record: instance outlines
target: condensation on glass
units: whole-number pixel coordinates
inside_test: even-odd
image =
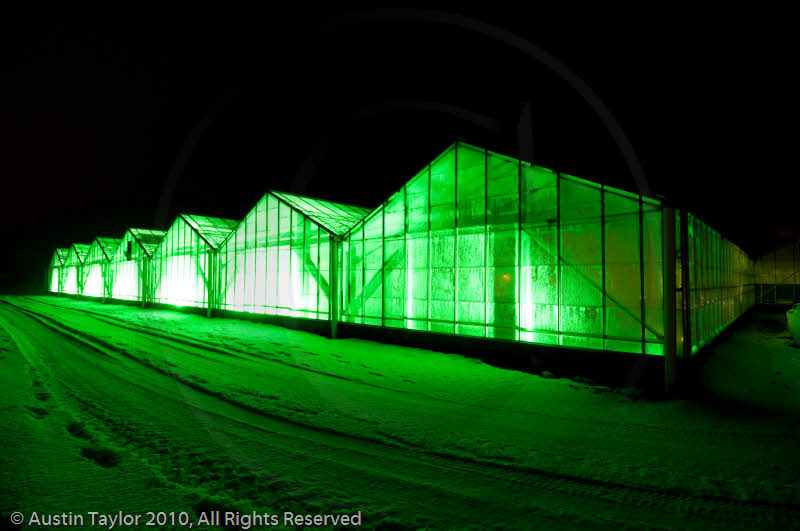
[[[120,240],[97,238],[91,246],[75,244],[52,255],[48,277],[51,291],[261,314],[320,319],[494,339],[654,355],[664,354],[665,289],[675,289],[677,352],[696,352],[755,302],[755,265],[745,253],[690,213],[675,211],[675,283],[664,282],[664,233],[664,221],[672,217],[659,200],[605,186],[458,142],[441,154],[375,210],[270,190],[241,221],[181,214],[166,232],[130,228]]]
[[[342,285],[343,295],[342,320],[347,322],[556,345],[660,355],[664,344],[663,209],[660,201],[590,182],[458,142],[438,157],[347,234],[343,242]],[[693,337],[699,345],[709,340],[752,304],[752,264],[742,252],[692,216],[691,258],[699,282],[692,292]]]
[[[367,213],[367,209],[275,191],[271,191],[262,198],[221,246],[219,255],[221,288],[217,307],[225,310],[316,319],[329,319],[331,293],[330,270],[331,241],[340,237]]]

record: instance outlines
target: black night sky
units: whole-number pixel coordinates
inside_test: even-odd
[[[603,102],[630,141],[651,191],[691,210],[754,255],[770,248],[781,234],[800,228],[795,187],[797,165],[786,162],[794,149],[796,108],[788,102],[793,89],[794,47],[785,14],[656,12],[587,12],[576,6],[563,12],[462,10],[449,16],[424,11],[368,12],[317,12],[309,5],[306,12],[246,11],[160,13],[48,12],[6,17],[2,30],[2,99],[0,157],[3,191],[2,228],[6,255],[0,275],[0,289],[43,285],[44,271],[53,249],[103,236],[121,237],[126,227],[166,228],[178,212],[240,219],[270,187],[374,208],[456,138],[513,156],[520,155],[519,120],[529,104],[533,162],[635,192],[638,186],[618,144],[584,97],[543,61],[497,38],[509,34],[551,55],[586,83]]]

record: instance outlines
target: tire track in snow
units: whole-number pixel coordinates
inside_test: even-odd
[[[59,310],[66,310],[91,316],[99,321],[131,331],[144,333],[159,338],[227,355],[232,355],[251,360],[250,356],[266,361],[280,364],[300,370],[393,392],[419,396],[432,400],[464,407],[492,411],[494,410],[479,403],[466,403],[416,391],[410,391],[374,384],[357,379],[317,370],[288,362],[276,357],[262,357],[255,353],[230,346],[225,349],[220,348],[218,344],[204,341],[198,338],[190,338],[177,334],[167,334],[164,330],[146,325],[138,326],[128,325],[128,320],[87,309],[59,305],[26,297],[23,299],[35,304],[46,305]],[[542,410],[526,410],[519,413],[535,417],[541,417],[585,424],[606,426],[618,430],[627,430],[634,432],[645,430],[658,433],[678,434],[684,437],[699,438],[743,440],[751,439],[762,440],[800,441],[800,433],[794,434],[790,432],[757,433],[729,430],[693,429],[678,425],[660,424],[636,424],[604,420],[590,417],[577,420],[569,416],[553,414]]]
[[[748,523],[756,528],[765,523],[791,522],[800,517],[798,506],[763,503],[709,496],[700,496],[689,490],[659,490],[562,475],[531,469],[524,469],[455,458],[451,455],[411,450],[377,441],[365,441],[339,434],[322,433],[300,426],[285,427],[285,419],[270,419],[270,426],[263,425],[267,420],[258,412],[238,411],[229,415],[205,410],[207,414],[216,414],[221,422],[243,424],[233,417],[252,414],[244,424],[264,437],[285,437],[277,443],[281,455],[294,455],[299,461],[311,455],[329,464],[335,463],[359,474],[368,474],[372,481],[390,479],[395,487],[402,484],[419,489],[420,483],[409,478],[426,478],[430,481],[447,476],[446,487],[440,486],[433,491],[442,491],[464,502],[463,497],[470,498],[470,487],[482,491],[481,482],[502,489],[513,485],[516,495],[551,502],[541,504],[540,510],[552,504],[560,511],[566,510],[559,497],[573,498],[572,514],[581,514],[587,505],[595,507],[602,521],[634,523],[648,521],[649,512],[657,509],[665,520],[671,520],[681,527],[695,527],[679,517],[669,517],[682,511],[708,524],[725,523],[729,525]],[[66,340],[81,343],[81,339],[67,334]],[[285,433],[298,430],[309,430],[298,439],[298,433]],[[310,454],[305,447],[310,441],[314,449]],[[241,409],[234,404],[228,404],[230,408]],[[576,504],[582,508],[576,512]],[[141,386],[145,392],[148,386]]]

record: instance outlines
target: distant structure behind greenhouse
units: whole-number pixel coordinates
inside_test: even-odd
[[[120,239],[96,238],[91,245],[72,244],[67,253],[53,253],[48,274],[49,290],[158,304],[245,313],[328,321],[334,338],[338,327],[354,330],[367,326],[515,342],[688,359],[755,303],[755,264],[745,253],[690,213],[655,199],[613,188],[458,142],[448,148],[377,208],[369,209],[275,191],[267,192],[241,221],[181,214],[166,232],[131,228]],[[793,280],[797,284],[797,248]]]
[[[790,304],[800,302],[800,239],[795,238],[794,241],[784,244],[772,251],[761,256],[756,262],[756,278],[758,302],[762,304]]]

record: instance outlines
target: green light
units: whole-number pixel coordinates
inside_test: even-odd
[[[211,269],[215,264],[217,247],[237,225],[238,221],[183,214],[176,219],[154,251],[151,261],[151,269],[154,282],[152,299],[156,302],[178,306],[197,307],[208,307],[209,283],[214,281]]]
[[[76,244],[51,258],[48,282],[51,291],[196,307],[329,320],[338,306],[341,321],[463,335],[655,355],[664,355],[664,296],[662,228],[663,207],[659,201],[563,174],[459,142],[452,145],[374,211],[277,191],[268,192],[241,221],[181,214],[167,232],[129,229],[121,239],[97,238],[91,246]],[[741,250],[690,214],[686,242],[675,242],[688,248],[688,327],[679,321],[677,337],[686,336],[694,354],[753,304],[753,263]]]

